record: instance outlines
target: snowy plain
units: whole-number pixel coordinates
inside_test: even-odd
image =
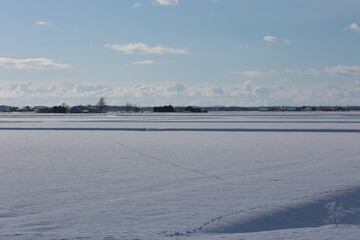
[[[0,114],[0,239],[8,240],[47,239],[199,239],[330,239],[360,240],[360,113],[354,112],[337,113],[327,112],[278,113],[258,112],[210,112],[201,114],[156,114],[152,113],[130,114],[111,113],[107,114]],[[328,218],[324,204],[335,200],[344,206],[346,213],[339,227],[335,227]]]

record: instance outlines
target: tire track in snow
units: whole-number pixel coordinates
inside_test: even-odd
[[[182,169],[180,170],[193,172],[195,173],[204,176],[208,178],[212,178],[216,179],[220,181],[224,181],[225,180],[213,174],[209,174],[205,172],[198,170],[181,166],[170,161],[161,159],[150,155],[135,149],[128,146],[120,142],[118,142],[122,147],[138,154],[161,163],[166,164],[175,168]]]

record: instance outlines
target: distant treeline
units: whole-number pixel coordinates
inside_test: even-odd
[[[165,112],[197,112],[220,111],[275,111],[273,112],[280,111],[286,112],[291,111],[299,111],[297,112],[304,111],[360,111],[360,106],[263,106],[251,107],[229,106],[215,106],[205,107],[187,106],[189,107],[178,106],[174,107],[170,105],[166,106],[154,107],[142,107],[141,109],[142,111]]]
[[[49,113],[102,113],[111,111],[112,112],[138,112],[142,111],[140,107],[133,104],[127,104],[122,106],[118,106],[98,105],[100,104],[94,105],[77,105],[71,107],[64,103],[58,106],[49,107],[45,106],[37,106],[29,107],[31,106],[26,106],[22,108],[3,105],[0,105],[0,112],[26,112]]]
[[[45,106],[26,106],[22,108],[4,105],[0,105],[0,112],[26,112],[49,113],[90,113],[113,112],[136,112],[134,113],[147,111],[148,112],[185,112],[202,113],[210,111],[258,111],[289,112],[314,111],[360,111],[360,106],[263,106],[251,107],[229,106],[212,106],[208,107],[188,106],[174,106],[170,105],[150,107],[141,107],[134,104],[127,103],[127,104],[121,106],[113,105],[105,105],[104,101],[102,104],[90,105],[79,105],[71,107],[64,103],[58,106],[49,107]]]
[[[360,111],[360,106],[267,106],[247,107],[243,107],[235,106],[229,107],[215,106],[213,107],[204,107],[203,109],[210,111],[285,111],[337,111]]]

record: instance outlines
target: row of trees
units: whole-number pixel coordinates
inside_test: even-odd
[[[140,112],[141,110],[142,109],[138,106],[134,104],[128,103],[126,103],[126,104],[123,108],[125,112]],[[106,111],[106,101],[104,97],[101,97],[97,103],[96,106],[98,109],[100,113]]]
[[[139,112],[141,111],[140,107],[134,104],[129,103],[125,103],[127,104],[124,107],[124,111],[127,112]],[[106,109],[106,101],[104,97],[101,97],[97,103],[96,105],[100,113],[105,111]]]
[[[108,106],[106,101],[104,97],[101,97],[95,105],[89,105],[85,106],[83,105],[79,105],[71,107],[65,103],[62,104],[58,106],[49,107],[43,106],[37,106],[32,108],[28,106],[27,106],[22,109],[18,109],[18,111],[35,111],[39,113],[103,113],[109,111],[138,112],[142,111],[140,107],[134,104],[128,103],[125,104],[127,105],[119,106]]]
[[[69,112],[69,108],[68,106],[58,105],[60,106],[49,107],[45,107],[37,109],[37,112],[40,113],[65,113]]]

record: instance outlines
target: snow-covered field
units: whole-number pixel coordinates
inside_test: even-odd
[[[205,114],[155,114],[151,113],[133,114],[82,115],[0,114],[0,240],[17,239],[122,239],[213,239],[360,239],[360,113],[274,113],[244,112],[214,113],[210,112]],[[346,212],[339,227],[335,227],[329,220],[324,205],[332,200],[342,204]]]

